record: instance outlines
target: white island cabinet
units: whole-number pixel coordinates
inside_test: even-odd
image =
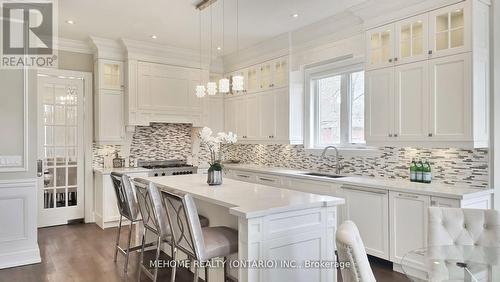
[[[197,174],[172,177],[157,177],[145,179],[160,185],[160,190],[171,191],[175,190],[191,194],[197,203],[199,213],[209,218],[211,226],[224,225],[238,228],[238,261],[272,261],[293,262],[301,266],[307,266],[307,261],[322,261],[331,263],[335,261],[335,239],[337,206],[344,203],[344,199],[318,195],[230,179],[224,179],[224,183],[219,186],[207,186],[206,181],[206,175]],[[323,268],[306,267],[298,268],[239,268],[237,274],[239,282],[277,282],[282,281],[291,282],[314,281],[329,282],[336,281],[337,270],[333,267]],[[209,281],[223,281],[223,269],[210,269],[209,274]],[[237,220],[237,227],[232,223]]]
[[[103,229],[118,226],[120,215],[118,210],[115,190],[110,175],[113,171],[121,173],[125,173],[132,178],[139,177],[148,177],[148,170],[143,168],[132,168],[110,169],[95,168],[94,171],[94,212],[96,224]]]

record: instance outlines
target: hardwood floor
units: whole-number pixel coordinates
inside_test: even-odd
[[[103,230],[94,224],[76,224],[39,229],[39,245],[43,263],[31,265],[0,270],[0,282],[13,282],[52,281],[56,282],[79,281],[99,282],[128,281],[137,281],[138,255],[134,253],[130,255],[129,269],[126,276],[123,272],[124,257],[119,254],[117,263],[113,263],[114,245],[116,233],[116,228]],[[403,281],[409,281],[402,275],[392,271],[389,265],[373,260],[372,267],[377,280],[387,282],[392,281],[396,282]],[[192,281],[192,274],[188,271],[178,271],[176,281]],[[169,281],[170,274],[168,269],[162,269],[159,281]],[[150,281],[143,273],[141,281]],[[127,229],[123,227],[122,231],[124,235]],[[126,236],[121,236],[124,241]]]

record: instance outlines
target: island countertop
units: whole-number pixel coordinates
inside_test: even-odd
[[[307,193],[257,184],[239,181],[225,178],[223,184],[218,186],[210,186],[206,184],[207,175],[197,174],[192,175],[184,175],[173,177],[157,177],[141,178],[166,187],[160,187],[160,189],[177,190],[191,194],[193,198],[229,208],[231,214],[239,217],[248,218],[259,217],[276,213],[319,207],[335,206],[345,204],[344,199]]]

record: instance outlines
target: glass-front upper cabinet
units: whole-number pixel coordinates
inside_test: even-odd
[[[248,68],[247,75],[248,81],[247,86],[247,91],[249,92],[253,92],[260,91],[260,66],[253,66]]]
[[[260,89],[263,90],[267,89],[272,87],[272,77],[273,73],[272,68],[272,62],[267,62],[263,64],[262,64],[260,68]]]
[[[470,31],[471,23],[470,24],[471,18],[468,2],[464,2],[453,5],[431,12],[429,16],[430,26],[430,49],[429,51],[433,57],[446,56],[459,53],[471,51],[471,35]]]
[[[284,87],[288,85],[288,72],[289,74],[288,62],[287,58],[281,58],[276,60],[272,63],[274,64],[273,77],[272,87],[276,88],[280,87]]]
[[[428,57],[428,16],[426,14],[410,18],[397,22],[395,26],[396,34],[396,55],[394,59],[397,64],[407,63],[424,60]]]
[[[99,71],[100,75],[99,86],[100,89],[120,90],[124,87],[123,78],[123,63],[119,61],[105,60],[99,60]]]
[[[381,68],[394,65],[394,41],[395,43],[394,34],[394,25],[393,24],[384,26],[367,31],[366,37],[367,43],[367,49],[368,63],[366,67],[368,69],[372,69]]]

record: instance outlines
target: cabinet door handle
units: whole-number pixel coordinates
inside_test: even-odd
[[[433,137],[433,134],[431,133],[428,134],[429,137]]]
[[[428,52],[429,55],[432,55],[433,53],[432,49],[431,51],[430,49]]]
[[[394,62],[397,62],[398,60],[398,58],[396,56],[394,59]]]
[[[264,178],[259,177],[259,180],[270,182],[275,182],[275,180],[274,179]]]
[[[389,137],[393,137],[393,134],[389,133],[388,136]]]
[[[393,59],[391,58],[388,60],[390,62],[388,63],[392,63]]]
[[[416,199],[420,197],[417,195],[405,194],[399,193],[398,195],[399,197],[408,198]]]
[[[394,134],[394,137],[398,137],[398,134]]]
[[[237,176],[240,177],[244,178],[248,178],[251,176],[238,174]]]
[[[374,194],[381,195],[385,195],[389,192],[385,190],[379,191],[370,190],[366,189],[362,189],[357,187],[348,186],[344,186],[341,188],[356,191],[369,193]]]

